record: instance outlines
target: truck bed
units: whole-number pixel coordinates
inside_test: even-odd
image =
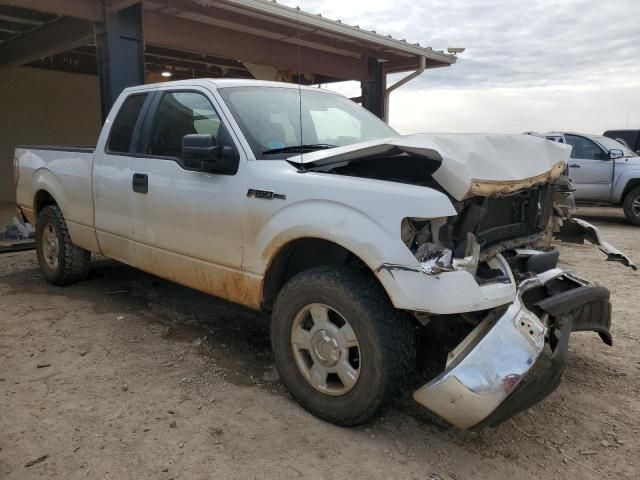
[[[37,212],[37,202],[44,200],[40,192],[45,192],[54,198],[64,213],[72,236],[87,234],[93,227],[92,165],[93,161],[94,147],[88,146],[18,145],[15,151],[18,173],[16,193],[17,203],[29,221],[34,225]]]

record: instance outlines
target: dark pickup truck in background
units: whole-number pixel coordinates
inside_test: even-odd
[[[630,149],[640,155],[640,129],[627,129],[623,130],[611,130],[605,131],[603,135],[623,143]]]

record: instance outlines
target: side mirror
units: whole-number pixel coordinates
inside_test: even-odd
[[[239,156],[237,151],[234,147],[226,146],[218,146],[215,137],[209,134],[190,134],[184,136],[182,140],[182,164],[185,169],[210,173],[216,173],[229,175],[233,175],[237,172],[239,163]]]
[[[609,157],[609,159],[613,160],[617,159],[625,157],[624,156],[624,154],[622,150],[620,149],[612,149],[608,151]]]

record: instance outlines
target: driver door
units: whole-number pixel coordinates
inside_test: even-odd
[[[599,201],[606,201],[610,199],[613,173],[613,162],[608,158],[608,154],[598,145],[588,138],[577,135],[565,134],[566,143],[573,146],[569,163],[568,175],[577,187],[574,196],[576,200]]]
[[[246,158],[235,142],[214,105],[211,94],[207,90],[194,87],[185,90],[163,89],[156,94],[143,128],[139,154],[134,159],[132,168],[133,208],[133,236],[136,267],[184,285],[241,303],[246,296],[241,268],[243,247],[242,204],[244,187],[241,179]],[[240,155],[239,169],[235,175],[219,174],[188,170],[183,167],[181,159],[182,139],[186,134],[214,134],[218,145],[227,145],[236,148]]]

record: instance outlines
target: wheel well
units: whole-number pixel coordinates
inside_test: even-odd
[[[315,238],[305,238],[295,240],[281,248],[272,261],[267,271],[264,279],[262,308],[270,312],[280,290],[290,278],[305,270],[324,265],[352,265],[370,272],[365,263],[357,256],[342,246],[327,240]]]
[[[632,179],[626,185],[622,195],[622,201],[624,202],[625,199],[628,193],[635,189],[635,188],[640,186],[640,179]]]
[[[34,214],[36,218],[41,210],[45,207],[49,205],[57,205],[57,203],[51,194],[45,190],[39,190],[36,194],[34,200]]]

